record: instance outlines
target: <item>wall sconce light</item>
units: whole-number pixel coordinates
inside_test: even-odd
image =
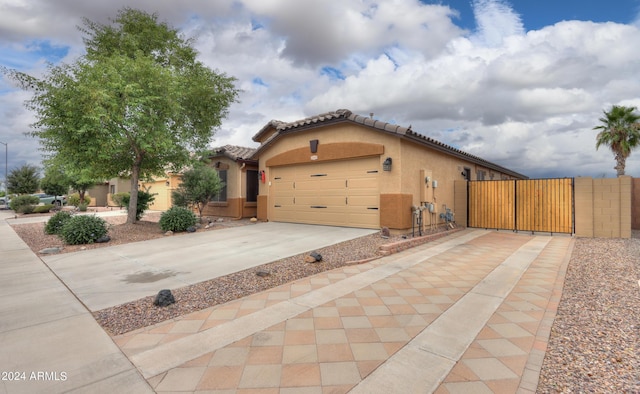
[[[170,181],[166,181],[165,184],[168,188],[170,185]]]
[[[391,171],[392,165],[392,159],[389,157],[387,157],[383,163],[383,170],[386,171]]]
[[[319,142],[320,141],[316,139],[314,140],[310,140],[310,150],[313,154],[317,153],[318,146]]]

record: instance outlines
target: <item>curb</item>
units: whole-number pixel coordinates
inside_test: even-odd
[[[431,234],[420,237],[410,239],[387,244],[380,246],[378,253],[383,256],[387,256],[428,242],[457,232],[463,231],[466,228],[462,227],[456,227],[454,229],[434,234]]]

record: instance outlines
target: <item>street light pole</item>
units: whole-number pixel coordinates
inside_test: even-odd
[[[5,146],[5,177],[4,181],[5,187],[5,202],[7,201],[8,193],[8,183],[7,179],[8,175],[8,143],[0,142],[0,144],[6,145]]]

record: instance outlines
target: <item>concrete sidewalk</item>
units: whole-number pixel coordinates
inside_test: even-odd
[[[121,392],[144,393],[153,391],[134,367],[97,323],[91,314],[68,289],[27,246],[16,234],[6,222],[5,218],[13,216],[13,212],[0,212],[0,313],[0,373],[0,393],[10,393],[113,392],[115,387],[122,388]]]
[[[41,256],[41,258],[91,311],[95,311],[153,295],[162,289],[173,289],[197,283],[291,256],[377,232],[377,230],[268,222],[218,230],[166,237],[147,241],[64,254]]]

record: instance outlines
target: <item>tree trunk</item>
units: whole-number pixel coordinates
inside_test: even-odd
[[[618,153],[617,153],[615,158],[617,163],[616,167],[613,167],[616,169],[618,178],[619,177],[625,175],[626,159],[625,157]]]
[[[140,163],[135,163],[132,169],[131,180],[131,185],[129,205],[127,213],[127,224],[135,224],[137,220],[136,219],[136,214],[138,195],[138,186],[140,167]]]

